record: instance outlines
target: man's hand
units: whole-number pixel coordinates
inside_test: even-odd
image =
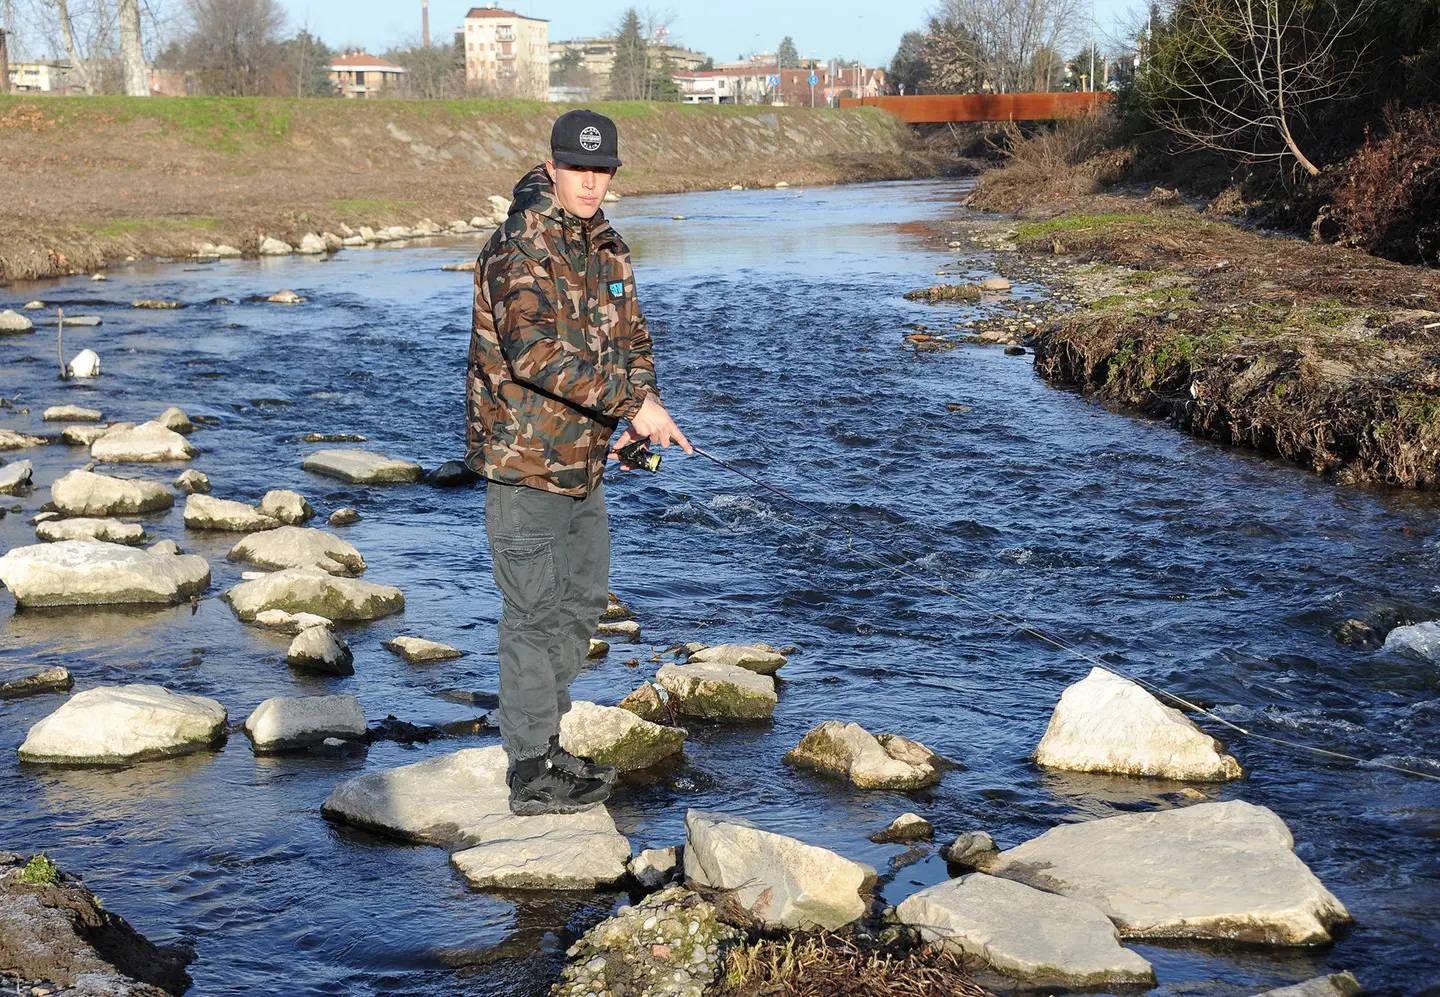
[[[638,438],[646,438],[651,444],[667,448],[673,443],[677,444],[688,454],[694,454],[692,446],[654,394],[648,394],[640,409],[630,421],[630,427],[622,437],[616,449]]]
[[[648,439],[632,426],[626,428],[618,439],[612,445],[607,459],[611,461],[621,461],[620,457],[618,451],[635,442]],[[634,470],[634,465],[621,462],[621,470]]]

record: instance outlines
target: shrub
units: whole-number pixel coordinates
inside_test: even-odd
[[[1328,218],[1337,226],[1339,242],[1400,262],[1440,264],[1440,111],[1431,108],[1387,113],[1387,135],[1377,140],[1370,139],[1344,166],[1343,178],[1333,196]]]
[[[983,175],[970,202],[991,210],[1012,211],[1028,206],[1094,193],[1113,180],[1128,166],[1133,153],[1119,147],[1121,131],[1114,116],[1106,112],[1061,121],[1027,135],[1012,121],[1003,127],[997,149],[1008,157],[1005,167]]]

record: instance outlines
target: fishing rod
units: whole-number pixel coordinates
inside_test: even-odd
[[[862,560],[976,609],[993,619],[1095,666],[1123,677],[1155,694],[1203,716],[1242,736],[1336,760],[1440,782],[1440,775],[1370,759],[1248,729],[1154,683],[1094,656],[1060,638],[1049,635],[1024,622],[955,591],[944,584],[920,575],[856,548],[853,544],[858,537],[905,564],[912,563],[905,554],[868,535],[859,534],[853,527],[815,506],[699,447],[692,447],[695,454],[807,511],[812,515],[842,530],[849,538],[848,549]],[[638,440],[617,451],[624,464],[658,473],[661,457],[649,451],[646,441]],[[833,538],[795,523],[779,520],[786,526],[826,542],[834,542]]]

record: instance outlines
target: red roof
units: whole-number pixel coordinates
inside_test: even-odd
[[[517,18],[535,21],[547,21],[545,19],[530,17],[512,11],[496,8],[471,8],[464,19],[498,17]]]
[[[340,68],[361,67],[400,70],[405,68],[380,58],[362,52],[337,57],[331,60],[330,68]]]

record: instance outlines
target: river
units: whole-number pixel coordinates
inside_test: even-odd
[[[1092,406],[1037,379],[1029,359],[978,346],[918,356],[903,345],[904,323],[962,320],[968,306],[910,304],[900,297],[958,258],[921,234],[964,194],[956,181],[628,198],[612,214],[632,246],[666,402],[693,440],[853,525],[855,540],[716,465],[669,450],[658,476],[624,475],[610,485],[615,590],[639,613],[647,644],[619,645],[578,679],[575,696],[614,704],[647,674],[624,662],[682,639],[796,644],[772,723],[740,728],[693,726],[683,765],[622,789],[612,811],[637,848],[681,842],[686,807],[730,811],[884,869],[903,846],[872,845],[865,836],[907,809],[929,818],[943,838],[982,827],[1008,847],[1059,823],[1189,802],[1172,783],[1046,774],[1027,762],[1060,692],[1090,667],[986,614],[994,608],[1268,733],[1438,770],[1440,669],[1433,663],[1337,645],[1330,627],[1349,616],[1414,620],[1440,616],[1440,519],[1430,498],[1335,487],[1299,470]],[[438,269],[475,252],[474,239],[304,258],[117,268],[105,284],[77,278],[0,288],[0,309],[34,298],[105,317],[102,328],[67,333],[67,353],[92,345],[105,367],[94,383],[56,381],[51,333],[0,340],[0,392],[32,410],[0,425],[37,430],[42,407],[68,401],[138,422],[173,404],[220,422],[193,434],[217,496],[255,501],[270,487],[296,488],[323,513],[354,504],[366,518],[343,532],[371,565],[365,577],[405,591],[405,614],[343,631],[357,655],[353,679],[309,678],[286,669],[284,640],[239,622],[219,597],[241,574],[225,557],[234,537],[185,531],[178,507],[143,522],[210,561],[215,581],[197,610],[21,612],[0,592],[0,663],[55,662],[74,670],[78,687],[145,681],[220,699],[237,725],[267,696],[353,692],[370,716],[439,723],[475,714],[437,695],[443,689],[494,690],[496,598],[483,541],[483,488],[349,487],[301,471],[305,431],[365,433],[374,448],[432,466],[459,455],[471,277]],[[151,939],[194,941],[193,994],[544,994],[567,942],[556,930],[586,928],[620,901],[619,895],[504,896],[469,891],[438,848],[405,846],[327,824],[318,808],[339,779],[489,741],[375,744],[365,758],[255,757],[239,732],[220,751],[111,771],[19,767],[14,748],[61,700],[47,695],[0,704],[0,848],[48,851]],[[1356,928],[1330,951],[1304,952],[1140,945],[1167,994],[1235,995],[1347,968],[1377,993],[1413,993],[1440,979],[1440,796],[1435,783],[1232,741],[1249,778],[1202,792],[1271,807],[1291,825],[1300,855],[1355,916]],[[826,718],[909,735],[965,765],[929,792],[869,794],[789,769],[780,757]],[[78,448],[32,449],[40,489],[0,525],[0,549],[35,542],[29,523],[54,478],[87,460]],[[963,603],[876,570],[861,556],[871,537],[898,548],[967,598]],[[411,667],[379,646],[399,633],[423,635],[473,652],[457,662]],[[934,855],[900,872],[883,894],[892,903],[947,874]],[[175,298],[192,306],[172,313],[130,310],[131,298]],[[311,299],[291,308],[247,300],[285,286]],[[979,250],[958,271],[992,273]],[[171,468],[121,471],[170,480]]]

